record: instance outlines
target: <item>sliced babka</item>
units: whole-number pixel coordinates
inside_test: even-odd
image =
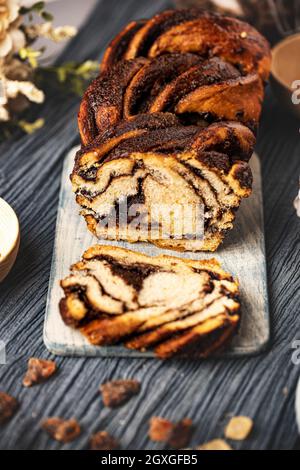
[[[121,239],[131,241],[150,241],[160,246],[190,251],[207,250],[214,251],[220,244],[227,230],[231,229],[235,214],[242,197],[246,197],[251,193],[252,175],[247,161],[251,156],[255,139],[251,131],[241,124],[233,122],[222,122],[213,124],[205,128],[194,126],[180,126],[175,116],[168,113],[155,113],[150,116],[143,114],[120,123],[109,136],[97,138],[90,146],[88,151],[80,151],[77,155],[72,180],[77,202],[83,207],[82,213],[86,220],[89,228],[98,238]]]
[[[196,356],[208,356],[226,345],[236,331],[240,320],[240,308],[238,284],[234,280],[231,275],[223,271],[216,260],[197,261],[166,256],[153,257],[116,247],[96,245],[88,249],[84,254],[81,261],[71,267],[71,274],[60,282],[65,295],[60,304],[60,310],[63,321],[68,325],[78,329],[95,345],[106,345],[123,343],[128,348],[144,351],[148,349],[153,350],[158,357],[165,358],[178,354],[192,354]]]
[[[99,76],[89,87],[82,100],[78,119],[82,145],[78,153],[71,178],[77,202],[82,206],[82,212],[91,231],[100,238],[134,241],[149,241],[164,247],[180,250],[216,250],[228,230],[232,228],[235,215],[242,198],[251,195],[252,177],[248,162],[253,151],[264,91],[263,84],[268,77],[270,66],[270,51],[267,41],[252,27],[236,19],[192,9],[166,11],[149,20],[130,23],[111,43],[104,55]]]

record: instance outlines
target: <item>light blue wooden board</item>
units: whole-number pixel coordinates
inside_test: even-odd
[[[76,149],[72,149],[66,158],[63,169],[57,219],[56,233],[46,310],[44,329],[44,341],[47,348],[53,353],[59,355],[127,357],[153,357],[152,353],[141,353],[129,350],[121,346],[98,347],[89,344],[87,340],[77,331],[65,325],[61,319],[58,308],[58,303],[63,294],[58,282],[68,274],[70,265],[78,261],[85,250],[92,245],[98,243],[116,245],[154,255],[164,253],[182,257],[199,259],[214,257],[220,261],[223,267],[239,279],[240,284],[242,307],[242,317],[241,326],[238,334],[234,339],[230,348],[221,355],[228,357],[255,354],[265,349],[269,341],[270,335],[270,327],[267,288],[265,246],[263,224],[263,211],[260,166],[258,157],[255,153],[251,160],[251,165],[254,176],[254,190],[252,196],[248,199],[243,201],[236,220],[234,229],[229,235],[217,253],[180,253],[168,250],[162,250],[150,244],[142,243],[132,244],[125,242],[100,241],[87,231],[84,220],[79,214],[79,209],[72,192],[69,178],[72,168]]]

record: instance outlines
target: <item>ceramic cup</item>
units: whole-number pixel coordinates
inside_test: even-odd
[[[4,200],[0,198],[0,282],[3,281],[11,269],[16,259],[19,247],[20,239],[20,235],[19,224],[18,219],[14,211]]]
[[[277,44],[272,50],[271,86],[278,100],[284,108],[290,111],[299,118],[300,118],[300,47],[300,32],[287,38]]]

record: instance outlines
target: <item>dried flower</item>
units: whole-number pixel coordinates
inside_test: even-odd
[[[69,25],[56,27],[53,26],[53,16],[45,10],[45,2],[32,0],[32,2],[17,0],[0,0],[0,140],[7,138],[13,128],[17,127],[30,134],[44,125],[44,119],[38,119],[33,122],[28,122],[24,119],[19,120],[18,116],[29,106],[30,102],[42,103],[46,97],[41,89],[46,85],[59,87],[72,93],[81,94],[88,80],[98,73],[98,64],[91,61],[84,62],[83,64],[69,63],[51,67],[41,66],[40,58],[45,50],[34,48],[34,42],[41,37],[58,42],[74,37],[77,31],[74,27]],[[44,21],[36,24],[34,20],[37,15]],[[27,14],[29,21],[24,22],[24,18]]]
[[[0,105],[0,121],[5,121],[5,122],[9,121],[9,114],[6,108],[2,105]]]
[[[23,32],[19,29],[20,23],[19,12],[20,8],[20,4],[19,0],[0,0],[0,58],[4,57],[11,53],[17,52],[19,48],[24,46],[25,42],[25,36]]]
[[[18,94],[24,95],[29,101],[37,103],[42,103],[44,100],[44,95],[43,91],[39,90],[34,84],[28,81],[24,81],[12,80],[3,79],[5,93],[6,93],[7,100],[12,98],[16,98]]]
[[[36,24],[27,26],[25,30],[29,38],[34,39],[38,37],[43,37],[51,40],[55,42],[60,42],[71,38],[75,36],[77,31],[75,27],[67,25],[60,27],[53,27],[52,22],[46,22],[41,24]]]
[[[44,100],[44,95],[43,91],[39,90],[32,82],[28,81],[10,80],[0,75],[0,121],[9,121],[9,110],[12,100],[13,101],[19,97],[19,95],[23,95],[27,100],[36,103],[42,103]],[[19,106],[14,106],[14,111],[23,111],[24,107],[24,102],[19,100]]]
[[[46,121],[42,118],[40,118],[35,121],[31,123],[24,120],[20,120],[18,123],[19,127],[26,133],[30,135],[34,133],[36,131],[44,126],[45,122]]]
[[[60,66],[52,67],[46,67],[41,70],[40,71],[43,76],[43,81],[47,81],[47,77],[50,83],[56,82],[62,85],[64,90],[66,90],[65,84],[69,85],[67,88],[69,92],[71,92],[80,96],[82,95],[86,86],[86,82],[90,80],[96,76],[99,71],[99,66],[98,62],[89,60],[80,64],[73,62],[69,62],[65,63]]]
[[[10,56],[1,61],[0,62],[0,69],[3,76],[11,80],[31,81],[33,78],[33,71],[31,65],[23,61],[16,57]]]
[[[24,47],[19,50],[19,55],[22,60],[26,60],[27,59],[32,68],[36,68],[38,67],[38,63],[37,59],[42,53],[41,51],[35,50],[29,47]]]

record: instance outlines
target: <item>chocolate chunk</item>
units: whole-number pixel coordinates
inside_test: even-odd
[[[185,447],[189,442],[191,437],[192,431],[192,421],[186,418],[174,425],[173,429],[169,438],[168,443],[172,448],[179,449]]]
[[[19,405],[17,400],[13,397],[3,392],[0,392],[0,425],[5,423],[12,418],[12,417],[15,413]]]
[[[244,162],[239,162],[239,163],[235,170],[235,177],[239,182],[241,187],[243,188],[250,189],[252,188],[253,178],[251,170],[249,166]]]
[[[151,440],[165,443],[169,446],[175,449],[183,448],[187,446],[190,440],[192,432],[192,422],[190,419],[186,418],[182,420],[177,423],[173,423],[166,419],[159,417],[152,417],[150,421],[149,436]]]
[[[45,360],[36,358],[30,358],[28,362],[28,369],[24,377],[23,382],[24,387],[31,387],[32,385],[39,384],[45,381],[50,377],[56,372],[56,366],[55,362],[49,360]]]
[[[124,404],[128,401],[135,395],[139,393],[140,389],[140,383],[135,380],[117,380],[102,384],[100,388],[104,405],[108,407],[113,408],[120,406]]]
[[[90,449],[93,450],[115,450],[120,449],[120,447],[118,441],[109,434],[108,432],[104,431],[99,431],[99,432],[91,436],[90,443]]]
[[[42,429],[46,431],[52,438],[60,442],[67,443],[72,441],[78,437],[81,433],[81,429],[76,419],[64,420],[58,417],[50,417],[43,421],[41,425]]]

